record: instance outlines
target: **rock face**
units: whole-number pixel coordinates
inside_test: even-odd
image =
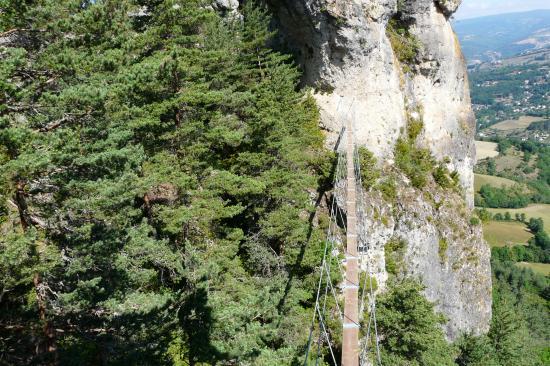
[[[460,4],[461,0],[268,0],[276,15],[276,26],[279,30],[281,43],[295,52],[304,72],[304,84],[312,86],[321,109],[322,123],[327,132],[329,144],[334,144],[344,120],[350,117],[354,123],[356,142],[372,151],[382,166],[390,169],[394,164],[394,145],[404,130],[411,115],[422,120],[425,125],[417,143],[429,149],[435,158],[446,163],[449,170],[458,172],[464,195],[440,192],[436,187],[429,188],[431,199],[409,186],[405,178],[399,183],[397,207],[384,207],[385,203],[373,196],[369,202],[371,213],[365,221],[367,239],[374,250],[370,261],[382,286],[386,279],[384,247],[388,241],[397,238],[407,241],[403,261],[406,273],[420,277],[426,286],[425,294],[448,318],[447,335],[452,340],[462,332],[482,333],[487,331],[491,315],[491,294],[490,253],[482,238],[480,228],[469,224],[473,199],[473,166],[475,162],[474,140],[475,119],[471,108],[465,64],[459,45],[448,19]],[[405,69],[396,55],[386,31],[390,19],[397,19],[418,45],[414,58]],[[374,210],[387,211],[388,216],[384,224],[375,219]],[[440,255],[442,242],[447,247]],[[464,214],[457,216],[457,208]]]
[[[397,197],[397,204],[392,206],[383,200],[377,192],[367,194],[365,208],[366,214],[361,226],[371,250],[366,260],[377,279],[377,282],[383,289],[389,276],[386,270],[388,261],[397,262],[398,269],[395,275],[399,277],[415,277],[421,279],[426,288],[425,293],[427,299],[434,302],[438,311],[446,315],[448,319],[445,329],[449,339],[454,340],[464,332],[483,333],[487,331],[491,315],[491,275],[489,259],[490,250],[482,238],[481,225],[469,225],[470,213],[460,195],[440,188],[432,182],[424,191],[431,194],[424,194],[411,187],[399,186]],[[388,250],[388,244],[394,249]],[[396,250],[395,243],[399,244]]]
[[[445,15],[449,16],[453,14],[458,8],[463,0],[436,0],[436,3],[445,14]]]
[[[237,0],[217,0],[213,1],[212,6],[215,10],[224,12],[228,11],[232,12],[237,10],[239,6],[239,1]]]

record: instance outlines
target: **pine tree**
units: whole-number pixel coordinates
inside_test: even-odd
[[[241,8],[242,18],[222,18],[199,1],[44,1],[31,2],[22,10],[9,3],[10,14],[16,13],[40,35],[41,46],[33,49],[10,48],[0,70],[3,74],[0,142],[1,230],[0,272],[4,274],[1,324],[13,326],[2,330],[2,358],[14,363],[57,362],[64,364],[192,364],[225,362],[290,365],[299,355],[307,335],[303,332],[310,317],[314,284],[314,269],[318,264],[322,236],[309,220],[313,211],[311,193],[316,191],[323,138],[317,126],[318,113],[312,98],[297,90],[298,73],[288,57],[272,51],[266,45],[271,36],[267,13],[249,4]],[[34,353],[35,339],[49,346]]]
[[[456,360],[457,366],[497,366],[501,365],[495,360],[495,351],[488,337],[482,336],[477,337],[470,334],[465,334],[456,342],[459,350],[459,354]]]
[[[446,321],[442,315],[434,312],[434,306],[421,293],[423,287],[415,279],[406,279],[398,281],[394,279],[389,285],[389,291],[378,298],[377,305],[377,316],[379,331],[384,335],[381,341],[382,353],[382,363],[389,365],[454,365],[454,348],[446,342],[441,326]]]
[[[495,351],[494,356],[500,365],[506,366],[523,365],[538,365],[538,361],[533,348],[535,344],[530,343],[528,330],[526,326],[525,321],[521,316],[522,312],[517,309],[513,302],[513,296],[505,284],[497,284],[493,298],[493,315],[490,330],[488,336]]]

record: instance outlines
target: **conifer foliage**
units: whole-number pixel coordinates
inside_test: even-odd
[[[277,365],[294,363],[304,344],[311,312],[315,267],[318,263],[322,237],[311,221],[319,180],[317,169],[323,140],[317,126],[318,112],[312,99],[297,89],[298,72],[287,57],[265,47],[271,36],[265,11],[246,4],[237,16],[221,17],[203,0],[143,0],[38,0],[34,1],[1,1],[2,19],[0,31],[21,34],[38,42],[9,44],[0,50],[0,363],[85,365],[114,364],[248,364]]]
[[[455,365],[453,348],[445,339],[441,326],[447,321],[444,316],[434,311],[434,304],[430,303],[422,294],[424,287],[416,280],[411,278],[400,280],[392,278],[388,291],[379,298],[377,311],[380,330],[384,336],[382,340],[382,365],[432,366]]]

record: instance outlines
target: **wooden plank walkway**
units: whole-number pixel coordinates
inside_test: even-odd
[[[342,349],[342,366],[359,366],[359,275],[358,262],[357,239],[357,220],[356,211],[357,205],[356,198],[357,196],[354,157],[353,125],[350,118],[347,124],[346,129],[346,144],[345,148],[346,154],[347,176],[346,201],[347,217],[347,223],[346,238],[347,246],[345,255],[346,259],[346,270],[344,286],[344,297],[345,301],[344,308],[343,334]]]

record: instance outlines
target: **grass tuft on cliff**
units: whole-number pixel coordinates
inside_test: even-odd
[[[389,39],[395,55],[401,64],[402,68],[405,73],[408,73],[412,71],[412,67],[420,50],[420,41],[411,33],[406,25],[398,19],[393,18],[388,21],[386,28],[386,33]]]

